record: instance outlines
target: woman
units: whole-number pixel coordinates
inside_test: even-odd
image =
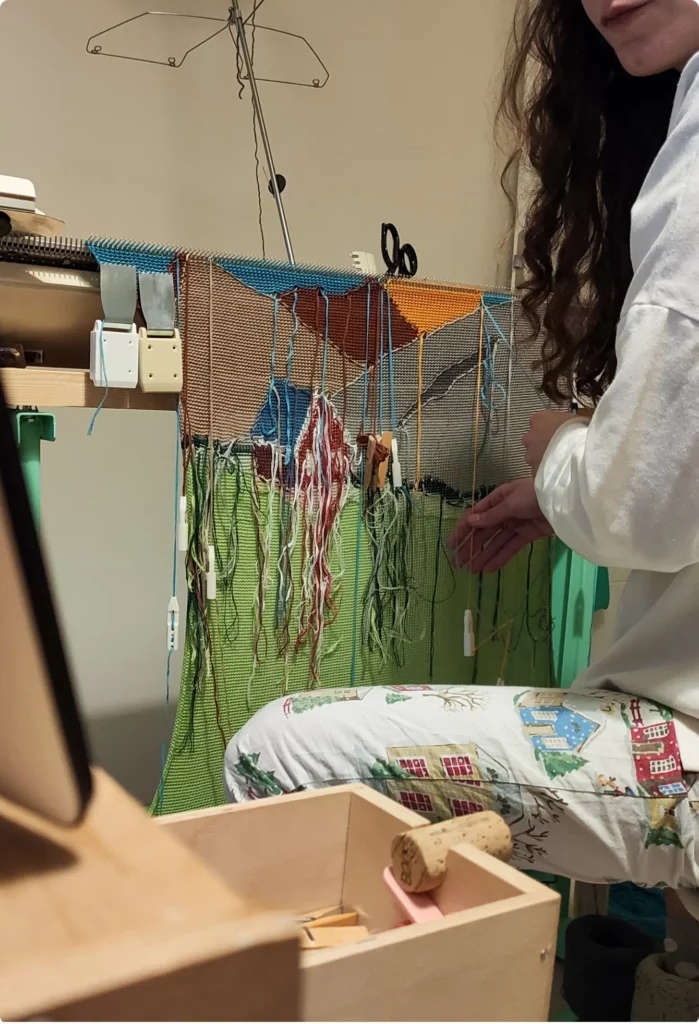
[[[492,805],[512,823],[516,864],[599,882],[621,879],[650,884],[699,886],[695,837],[699,832],[699,697],[699,6],[696,0],[533,0],[519,19],[502,110],[518,130],[539,181],[526,229],[524,258],[529,274],[524,303],[534,323],[544,309],[544,391],[559,403],[575,393],[596,408],[591,418],[546,411],[535,416],[524,442],[533,477],[501,487],[467,513],[451,540],[456,563],[477,571],[495,571],[534,538],[554,534],[593,563],[632,569],[619,615],[618,638],[607,654],[575,683],[574,692],[464,688],[464,714],[434,716],[434,687],[393,704],[381,738],[373,737],[372,701],[383,699],[379,687],[358,701],[335,700],[288,723],[276,742],[270,741],[284,714],[279,701],[262,710],[231,743],[224,777],[233,800],[262,794],[260,768],[272,774],[282,790],[381,776],[391,794],[428,813],[463,813]],[[524,109],[519,100],[533,59],[539,71]],[[406,742],[428,754],[410,758]],[[392,747],[406,756],[386,757]]]

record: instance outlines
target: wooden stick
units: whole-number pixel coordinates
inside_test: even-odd
[[[334,915],[322,917],[313,921],[312,928],[326,928],[331,927],[335,928],[342,927],[354,927],[358,925],[359,917],[358,912],[348,912]]]
[[[368,439],[365,460],[363,484],[364,491],[371,488],[375,471],[374,452],[375,454],[376,438],[370,434]]]
[[[307,925],[311,923],[315,924],[316,921],[333,916],[343,914],[343,906],[333,906],[317,910],[304,912],[295,916],[295,923],[302,925]]]
[[[392,843],[391,860],[393,873],[400,886],[407,892],[428,892],[438,887],[445,880],[447,852],[464,841],[503,861],[509,861],[512,855],[512,841],[510,829],[502,818],[491,810],[412,829],[397,836]]]
[[[385,484],[388,470],[391,458],[392,433],[389,431],[384,431],[381,438],[381,445],[388,450],[388,456],[377,465],[377,487],[382,489]]]
[[[369,937],[369,929],[363,926],[353,927],[325,928],[306,927],[301,931],[300,942],[302,949],[318,949],[329,948],[340,945],[347,945],[362,941]]]

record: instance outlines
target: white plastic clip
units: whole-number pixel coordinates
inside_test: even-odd
[[[391,443],[392,455],[392,463],[391,468],[393,487],[397,490],[401,489],[403,485],[401,468],[398,455],[398,445],[397,440],[394,436]]]
[[[473,621],[471,611],[467,609],[464,614],[464,657],[472,657],[475,655],[476,647],[473,629]]]
[[[217,595],[216,567],[215,558],[215,548],[212,546],[208,546],[208,566],[206,576],[206,598],[210,601],[215,600]]]
[[[168,636],[167,647],[168,651],[177,651],[179,640],[179,606],[177,597],[173,596],[170,600],[168,607],[167,625],[168,629]]]
[[[187,516],[187,497],[181,496],[179,500],[179,511],[177,525],[177,550],[180,552],[187,552],[189,545],[189,538]]]
[[[90,336],[90,378],[96,387],[125,388],[136,388],[138,381],[139,349],[139,336],[134,323],[128,330],[113,329],[113,325],[106,325],[103,321],[97,320]]]
[[[153,332],[141,327],[139,334],[139,375],[140,387],[143,392],[172,393],[181,393],[183,385],[183,365],[182,344],[179,331],[175,329],[171,332]]]
[[[360,251],[355,251],[350,254],[352,262],[353,268],[363,274],[370,276],[377,276],[377,270],[375,258],[373,254]]]

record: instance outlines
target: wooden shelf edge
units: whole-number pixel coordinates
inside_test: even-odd
[[[23,369],[11,368],[0,369],[0,375],[5,393],[6,402],[10,406],[34,406],[48,408],[72,407],[81,408],[97,408],[104,396],[104,389],[95,388],[90,380],[88,371],[42,367],[27,367]],[[144,393],[139,389],[119,389],[111,388],[103,408],[129,410],[172,411],[176,409],[179,396],[175,394]]]

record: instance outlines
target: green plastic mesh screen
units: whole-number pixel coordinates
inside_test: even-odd
[[[355,620],[354,573],[345,571],[338,618],[331,628],[332,647],[322,661],[320,686],[350,686],[354,659],[355,683],[418,684],[430,679],[445,684],[471,683],[494,684],[504,676],[505,685],[521,685],[534,681],[543,687],[555,685],[551,669],[550,640],[551,546],[543,541],[523,552],[499,574],[474,580],[472,586],[478,597],[477,644],[506,622],[512,629],[501,629],[469,659],[463,655],[463,615],[469,588],[468,574],[452,572],[444,543],[463,510],[440,495],[422,495],[410,533],[408,557],[416,584],[409,609],[402,665],[361,648],[361,627]],[[187,631],[181,693],[161,789],[154,801],[153,810],[161,814],[211,806],[224,802],[222,779],[223,743],[216,718],[228,740],[253,712],[283,694],[308,688],[308,657],[289,656],[288,663],[276,653],[274,621],[274,582],[270,583],[264,621],[266,642],[261,664],[253,675],[253,618],[251,607],[258,574],[250,492],[250,473],[245,473],[242,483],[231,473],[217,491],[216,508],[217,531],[222,538],[230,528],[233,507],[237,505],[239,560],[232,593],[218,598],[210,618],[214,673],[205,673],[201,691],[194,692],[200,655],[193,628]],[[355,491],[343,510],[340,534],[343,543],[333,565],[354,568],[362,491]],[[359,605],[371,571],[370,549],[363,532],[360,541]],[[230,542],[221,542],[222,557],[230,556]],[[217,702],[212,686],[216,676]]]

